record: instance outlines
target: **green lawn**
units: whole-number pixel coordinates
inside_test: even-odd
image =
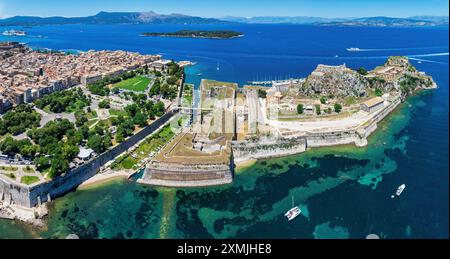
[[[17,171],[18,169],[17,167],[7,166],[0,166],[0,170],[9,171]]]
[[[86,116],[88,119],[97,118],[97,116],[98,116],[96,111],[92,110],[91,112],[86,113]]]
[[[113,87],[117,87],[123,89],[135,91],[145,91],[145,90],[150,82],[150,79],[142,76],[136,76],[136,77],[125,80],[118,83],[113,86]]]
[[[39,181],[39,178],[36,176],[23,176],[21,179],[21,183],[23,183],[29,185]]]
[[[109,109],[109,114],[113,116],[117,116],[122,115],[123,117],[127,116],[127,112],[124,110],[111,109],[113,108]]]

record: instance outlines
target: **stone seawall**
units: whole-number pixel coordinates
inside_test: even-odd
[[[205,186],[225,184],[232,182],[233,174],[233,163],[229,164],[224,164],[188,165],[153,162],[146,167],[143,177],[137,181],[139,183],[151,185],[178,187],[188,187]]]
[[[51,199],[62,195],[74,189],[83,182],[96,174],[102,166],[124,152],[167,122],[179,110],[171,110],[155,121],[140,131],[123,142],[95,158],[69,172],[50,181],[29,186],[12,181],[0,175],[0,200],[6,200],[11,203],[21,206],[28,207],[33,207]]]
[[[252,159],[259,159],[277,157],[286,156],[304,152],[306,149],[306,139],[303,137],[299,137],[295,138],[285,138],[275,139],[259,142],[238,142],[236,141],[232,143],[234,159],[236,162],[240,162]]]

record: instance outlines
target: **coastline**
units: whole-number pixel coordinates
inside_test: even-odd
[[[104,173],[97,174],[80,184],[77,189],[80,190],[84,190],[94,188],[102,184],[119,179],[128,179],[137,172],[134,170],[121,170],[119,171],[115,171]]]
[[[245,158],[247,159],[238,160],[240,161],[235,161],[235,169],[238,170],[244,169],[252,166],[257,163],[258,159],[252,158]]]

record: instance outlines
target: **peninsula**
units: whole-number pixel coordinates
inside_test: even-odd
[[[243,34],[238,32],[227,30],[217,30],[213,31],[199,30],[179,30],[181,31],[171,32],[149,32],[143,33],[140,35],[145,36],[150,36],[173,37],[178,37],[197,38],[220,39],[229,39],[243,36]]]

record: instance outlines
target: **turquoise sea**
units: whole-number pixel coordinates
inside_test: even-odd
[[[288,157],[258,161],[255,165],[237,170],[233,184],[226,186],[190,189],[158,188],[138,185],[133,181],[117,180],[86,190],[73,191],[51,203],[47,229],[39,230],[18,222],[0,220],[0,238],[63,238],[72,232],[83,238],[363,238],[372,233],[384,238],[448,238],[449,216],[449,172],[448,149],[449,88],[448,27],[424,28],[325,27],[295,25],[252,25],[214,26],[244,32],[245,37],[229,40],[139,37],[139,33],[147,31],[165,31],[183,28],[196,29],[207,29],[213,26],[138,25],[68,25],[26,28],[30,37],[13,39],[0,36],[0,40],[19,40],[37,48],[84,50],[95,49],[122,49],[147,53],[160,53],[169,58],[195,61],[196,65],[187,69],[187,81],[196,84],[203,78],[237,82],[242,85],[248,81],[307,76],[319,63],[346,65],[353,68],[363,66],[369,69],[382,64],[389,55],[407,55],[418,69],[432,75],[440,88],[426,91],[410,98],[381,123],[365,148],[347,146],[313,149],[305,153]],[[303,211],[294,221],[288,222],[282,214],[291,207],[292,195]],[[391,200],[390,196],[402,182],[408,186],[399,198]],[[349,47],[362,48],[361,52],[346,52]]]

